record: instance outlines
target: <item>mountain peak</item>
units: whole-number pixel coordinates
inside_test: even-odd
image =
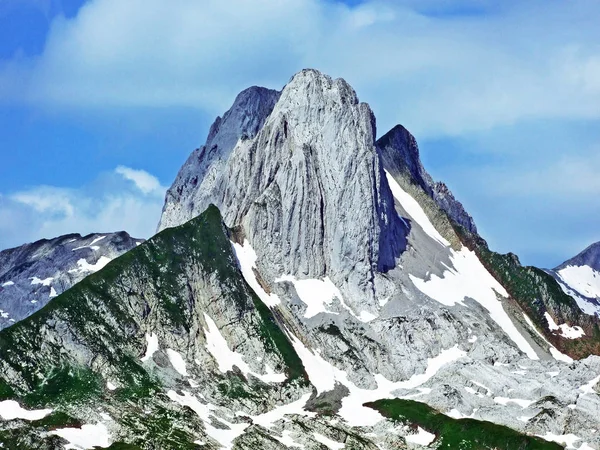
[[[292,77],[284,90],[291,90],[295,92],[302,91],[306,92],[306,96],[317,95],[322,95],[326,92],[337,96],[341,103],[347,103],[351,105],[356,105],[359,101],[355,91],[344,79],[340,78],[335,79],[315,69],[304,69]]]
[[[398,124],[379,139],[376,144],[381,156],[385,169],[395,176],[404,176],[424,190],[434,201],[453,221],[472,233],[477,233],[477,229],[473,219],[444,183],[435,182],[423,166],[420,157],[419,147],[415,138],[404,126]]]
[[[244,139],[253,138],[262,127],[266,118],[272,110],[280,95],[279,91],[269,89],[262,87],[254,86],[244,90],[238,94],[231,108],[222,117],[217,117],[210,129],[205,146],[211,148],[215,145],[225,149],[231,149],[239,139]]]
[[[597,271],[600,271],[600,241],[592,244],[575,256],[566,261],[554,269],[559,270],[564,268],[568,266],[588,266]]]
[[[296,74],[278,95],[269,94],[267,105],[277,97],[276,103],[267,116],[268,107],[257,108],[262,116],[254,123],[263,125],[256,134],[250,132],[247,139],[227,140],[227,147],[223,147],[224,123],[235,117],[245,117],[248,108],[239,110],[235,104],[211,133],[212,140],[192,155],[178,176],[167,197],[160,228],[178,225],[201,213],[211,202],[221,210],[227,226],[242,226],[250,242],[263,262],[262,271],[273,279],[282,273],[305,277],[321,278],[329,272],[332,279],[339,277],[342,292],[346,285],[365,286],[373,283],[373,272],[390,270],[404,247],[404,228],[394,209],[394,201],[383,171],[375,144],[375,118],[369,106],[359,102],[355,92],[345,80],[332,78],[315,70],[307,69]],[[374,286],[367,288],[368,297],[373,297]],[[345,210],[354,210],[358,216],[346,215]],[[350,284],[349,277],[356,277]]]

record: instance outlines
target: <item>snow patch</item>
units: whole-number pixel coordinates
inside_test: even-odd
[[[359,388],[349,380],[346,372],[338,369],[321,357],[319,350],[314,351],[308,350],[297,337],[290,333],[292,344],[296,352],[300,358],[311,382],[317,391],[317,395],[334,389],[336,383],[343,385],[351,392],[342,401],[342,407],[337,414],[351,426],[373,426],[384,418],[375,410],[362,406],[366,403],[381,399],[394,397],[393,392],[400,389],[415,389],[431,379],[443,366],[467,355],[456,346],[443,351],[438,356],[428,359],[427,368],[424,373],[411,376],[408,380],[397,382],[391,382],[380,374],[373,375],[377,384],[377,388],[372,390]]]
[[[40,284],[44,286],[50,286],[51,282],[55,279],[53,277],[49,277],[43,280],[37,277],[33,277],[32,279],[31,277],[31,285],[38,285]]]
[[[576,450],[597,450],[592,447],[586,442],[585,442]]]
[[[501,302],[497,299],[497,294],[507,298],[508,294],[502,285],[492,277],[479,260],[475,253],[464,247],[458,252],[451,250],[451,258],[453,269],[448,268],[443,274],[441,278],[433,274],[428,282],[409,274],[410,279],[421,292],[435,300],[447,306],[452,306],[458,303],[463,305],[466,298],[472,298],[485,308],[489,312],[490,316],[528,357],[535,360],[539,359],[532,347],[517,329],[504,309]]]
[[[557,443],[566,445],[566,449],[575,449],[575,442],[582,439],[573,434],[557,435],[549,432],[544,435],[537,435],[540,437],[548,441],[556,442]]]
[[[326,308],[333,302],[334,298],[338,299],[342,307],[348,311],[353,316],[362,322],[366,323],[378,317],[366,311],[362,311],[360,315],[356,315],[352,309],[345,302],[341,293],[328,276],[322,280],[316,279],[305,279],[299,280],[295,277],[291,275],[285,275],[275,280],[276,283],[289,282],[293,284],[300,299],[307,307],[304,316],[306,318],[311,318],[321,313],[338,314],[337,312],[331,311]]]
[[[106,238],[108,236],[101,236],[97,238],[96,238],[89,244],[75,248],[72,249],[72,251],[75,251],[87,248],[90,248],[95,251],[97,251],[101,248],[98,246],[94,246],[94,244]]]
[[[265,383],[273,382],[278,383],[285,381],[286,377],[285,373],[275,373],[269,365],[265,365],[266,375],[260,375],[252,371],[248,364],[244,360],[242,354],[230,350],[227,342],[220,332],[216,324],[211,317],[204,313],[204,318],[209,330],[204,330],[206,338],[206,347],[208,351],[213,357],[218,364],[218,368],[221,373],[226,373],[232,370],[236,365],[246,377],[249,373]]]
[[[407,213],[423,230],[427,234],[442,245],[447,247],[451,245],[435,228],[420,205],[412,196],[402,189],[388,171],[385,171],[387,180],[394,198],[399,202]]]
[[[360,315],[359,315],[358,319],[363,322],[366,323],[370,322],[376,319],[378,316],[375,315],[370,313],[367,311],[361,311]]]
[[[304,410],[304,407],[312,394],[306,394],[295,402],[277,407],[269,412],[256,416],[250,416],[253,422],[266,428],[270,428],[278,421],[284,418],[285,415],[291,415],[295,414],[310,417],[316,417],[315,413]]]
[[[211,415],[211,411],[215,410],[214,405],[208,404],[202,404],[197,398],[183,390],[183,395],[179,395],[175,391],[171,390],[166,393],[171,400],[183,406],[187,406],[191,409],[203,420],[206,434],[218,442],[227,449],[231,449],[233,445],[233,441],[242,434],[249,424],[245,423],[237,424],[230,423],[223,419],[212,417],[226,427],[227,429],[217,428],[212,425]]]
[[[544,315],[548,323],[548,326],[551,331],[561,330],[561,336],[570,339],[576,339],[581,337],[585,334],[582,328],[578,326],[572,327],[566,324],[557,325],[553,319],[547,311]]]
[[[292,282],[301,301],[306,304],[307,308],[304,315],[305,318],[311,318],[321,313],[338,314],[327,310],[325,306],[330,306],[335,297],[344,305],[341,293],[328,277],[322,280],[316,279],[307,279],[299,280],[290,275],[285,275],[275,280],[276,283],[286,282]]]
[[[549,350],[554,359],[558,361],[564,362],[568,364],[572,363],[574,361],[569,356],[562,353],[553,346],[537,329],[529,317],[524,313],[523,314],[524,318],[527,323],[534,332],[549,346]],[[558,372],[555,372],[557,374],[553,376],[558,375]],[[553,372],[549,372],[549,374],[553,373]]]
[[[412,434],[405,436],[405,440],[408,442],[424,446],[427,446],[432,443],[435,439],[435,434],[430,433],[418,426],[418,431],[416,434]]]
[[[589,266],[584,265],[582,266],[568,266],[558,271],[558,275],[568,286],[587,298],[600,298],[600,273]]]
[[[256,263],[257,257],[256,253],[247,240],[244,240],[244,244],[242,245],[232,242],[231,243],[233,247],[241,269],[243,277],[263,303],[269,307],[272,308],[282,303],[276,294],[268,294],[263,288],[258,281],[255,274],[254,269],[257,269]]]
[[[583,296],[579,293],[572,289],[563,282],[559,274],[557,281],[563,292],[572,297],[576,302],[581,311],[589,315],[600,315],[600,305]]]
[[[32,410],[27,410],[21,407],[18,402],[11,400],[6,400],[1,402],[0,403],[0,417],[4,420],[8,420],[21,419],[31,421],[40,420],[52,412],[52,409]]]
[[[550,350],[551,355],[558,361],[564,362],[568,364],[569,364],[573,363],[573,359],[567,355],[566,355],[562,353],[553,346],[551,346],[549,350]]]
[[[142,363],[148,361],[159,348],[158,340],[158,336],[154,333],[150,334],[146,334],[145,337],[147,342],[147,346],[145,355],[141,359]]]
[[[186,364],[184,359],[181,354],[176,351],[171,349],[167,349],[166,352],[170,362],[174,369],[180,374],[184,376],[188,375],[187,373]]]
[[[73,269],[69,270],[69,273],[84,272],[96,272],[100,270],[106,266],[111,260],[111,259],[105,256],[101,256],[96,263],[92,264],[88,263],[86,259],[79,259],[77,262],[78,268]]]
[[[96,243],[106,238],[108,236],[101,236],[99,237],[94,239],[89,245],[91,247]]]
[[[14,286],[12,285],[16,284],[12,281],[8,281],[4,283],[3,282],[2,287]]]
[[[323,435],[316,432],[313,432],[314,439],[318,442],[324,445],[329,449],[332,450],[337,450],[345,448],[345,444],[334,441]]]
[[[117,388],[114,384],[109,381],[107,381],[106,386],[108,390],[113,391],[117,389]]]
[[[48,433],[51,435],[57,435],[70,442],[65,446],[65,450],[72,449],[92,449],[96,447],[105,448],[111,446],[110,438],[107,427],[102,423],[94,425],[88,424],[83,425],[81,428],[69,428],[57,429]]]
[[[53,288],[55,287],[51,287],[50,293],[49,296],[50,299],[57,297],[58,295],[55,289]]]

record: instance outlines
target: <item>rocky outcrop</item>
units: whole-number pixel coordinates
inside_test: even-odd
[[[409,178],[414,183],[422,188],[451,219],[471,233],[478,233],[472,217],[468,213],[460,202],[456,200],[453,194],[443,182],[434,182],[421,163],[418,145],[413,135],[401,125],[397,125],[377,141],[377,143],[385,169],[396,176],[403,175]]]
[[[596,271],[600,271],[600,242],[596,242],[588,247],[584,250],[574,257],[566,261],[560,265],[555,268],[554,271],[559,271],[564,268],[570,266],[587,266]]]
[[[101,269],[110,261],[140,244],[144,241],[130,237],[126,232],[103,234],[91,234],[83,237],[78,234],[71,234],[51,239],[44,239],[36,242],[0,252],[0,330],[27,317],[45,306],[49,301],[89,275]]]
[[[600,243],[596,243],[591,245],[574,257],[566,261],[554,269],[547,272],[553,276],[566,295],[572,298],[577,305],[577,309],[584,313],[578,315],[577,320],[573,320],[574,315],[567,310],[567,319],[569,319],[577,325],[585,326],[589,332],[600,328]]]
[[[257,87],[251,87],[240,93],[235,100],[233,105],[222,117],[218,117],[211,127],[205,144],[193,152],[180,170],[174,183],[167,192],[163,211],[158,227],[158,231],[170,227],[180,225],[195,217],[205,210],[210,203],[205,192],[217,177],[221,176],[225,164],[239,141],[246,141],[255,137],[262,128],[265,121],[271,112],[280,95],[278,91]]]
[[[261,271],[272,281],[283,273],[312,278],[330,277],[349,298],[361,297],[363,303],[375,308],[378,284],[375,280],[377,273],[387,271],[395,266],[396,259],[404,249],[406,232],[394,209],[394,201],[384,176],[381,162],[374,144],[375,120],[370,108],[359,101],[353,89],[342,79],[335,80],[314,70],[305,70],[294,76],[282,92],[276,104],[258,134],[239,140],[226,161],[223,154],[216,163],[208,154],[201,153],[196,160],[187,162],[169,192],[160,227],[181,223],[187,216],[172,212],[172,192],[185,192],[193,188],[193,194],[181,199],[184,208],[191,216],[199,214],[212,202],[221,210],[228,226],[243,226],[248,239],[260,257]],[[218,122],[212,128],[212,140],[221,140],[221,129]]]

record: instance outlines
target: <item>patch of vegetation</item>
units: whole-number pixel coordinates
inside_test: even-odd
[[[59,411],[55,411],[49,415],[39,420],[31,422],[31,427],[38,427],[42,428],[47,431],[54,430],[54,429],[70,427],[79,428],[83,425],[83,422],[63,412]]]
[[[256,390],[249,390],[246,380],[239,376],[230,373],[226,380],[218,384],[218,391],[224,396],[233,399],[254,399],[258,397]]]
[[[488,422],[471,419],[454,419],[442,414],[425,404],[411,400],[393,399],[385,399],[364,405],[376,410],[386,417],[406,425],[419,426],[425,430],[436,435],[434,446],[439,449],[466,450],[561,450],[564,448],[558,444],[546,441],[540,438],[524,435],[507,427]]]
[[[202,276],[215,275],[225,293],[221,300],[235,306],[241,315],[254,309],[260,319],[256,321],[257,330],[266,347],[279,354],[285,364],[289,382],[296,380],[309,383],[304,368],[290,341],[278,324],[284,321],[260,301],[245,282],[240,272],[218,209],[212,205],[202,215],[179,227],[165,230],[142,245],[124,254],[51,301],[42,309],[26,319],[0,332],[0,367],[7,369],[0,372],[0,399],[13,398],[28,408],[51,407],[60,412],[62,405],[100,404],[106,401],[117,407],[123,406],[122,424],[136,437],[123,448],[146,448],[148,442],[161,449],[198,448],[193,443],[194,437],[202,434],[203,426],[189,409],[157,409],[153,401],[146,401],[162,391],[161,383],[150,375],[139,362],[140,328],[147,315],[152,314],[154,324],[172,328],[174,333],[182,333],[191,327],[195,301],[194,292],[186,277],[194,270]],[[95,365],[110,373],[118,373],[120,388],[108,394],[103,376],[88,367],[79,367],[75,361],[80,359],[77,348],[87,355],[93,355]],[[7,431],[7,448],[49,448],[44,444],[37,445],[35,435],[23,430],[23,436],[17,442],[12,431]],[[57,412],[35,426],[31,430],[65,426],[77,420]],[[260,384],[250,394],[242,382],[222,387],[228,394],[242,398],[260,394]],[[61,341],[71,342],[69,346],[62,346]],[[145,415],[146,407],[153,411]]]
[[[127,414],[121,419],[121,423],[131,430],[133,437],[129,443],[119,445],[129,445],[129,447],[121,447],[127,449],[132,448],[149,448],[147,444],[151,443],[153,448],[164,450],[177,450],[198,449],[197,445],[193,443],[197,438],[196,436],[203,434],[202,429],[199,425],[197,416],[190,408],[184,408],[180,410],[172,410],[161,407],[156,407],[147,414],[141,413]]]
[[[142,447],[136,446],[138,445],[129,444],[121,442],[116,442],[111,445],[111,446],[106,449],[109,450],[142,450]]]
[[[0,401],[13,398],[15,394],[13,390],[6,382],[6,381],[0,378]]]
[[[300,381],[303,385],[309,385],[308,377],[301,360],[290,341],[281,329],[272,311],[253,293],[252,294],[254,305],[261,319],[259,330],[260,335],[267,349],[277,350],[286,364],[286,373],[288,383],[296,380]]]
[[[65,366],[63,367],[50,369],[44,379],[39,383],[35,389],[23,397],[23,403],[31,407],[41,407],[50,404],[60,403],[67,404],[84,401],[98,396],[102,391],[102,382],[100,376],[86,368],[77,368]]]

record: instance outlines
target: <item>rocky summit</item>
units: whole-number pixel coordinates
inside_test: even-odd
[[[205,145],[192,152],[167,194],[157,233],[51,300],[43,309],[0,332],[0,443],[6,448],[219,449],[389,449],[410,448],[487,449],[600,449],[600,331],[597,310],[597,253],[589,252],[552,271],[522,266],[516,255],[494,253],[478,233],[473,219],[444,183],[434,181],[422,165],[416,139],[400,124],[377,140],[375,116],[348,83],[311,69],[296,74],[281,92],[255,87],[242,91],[231,108],[211,126]],[[99,243],[87,238],[88,248]]]

